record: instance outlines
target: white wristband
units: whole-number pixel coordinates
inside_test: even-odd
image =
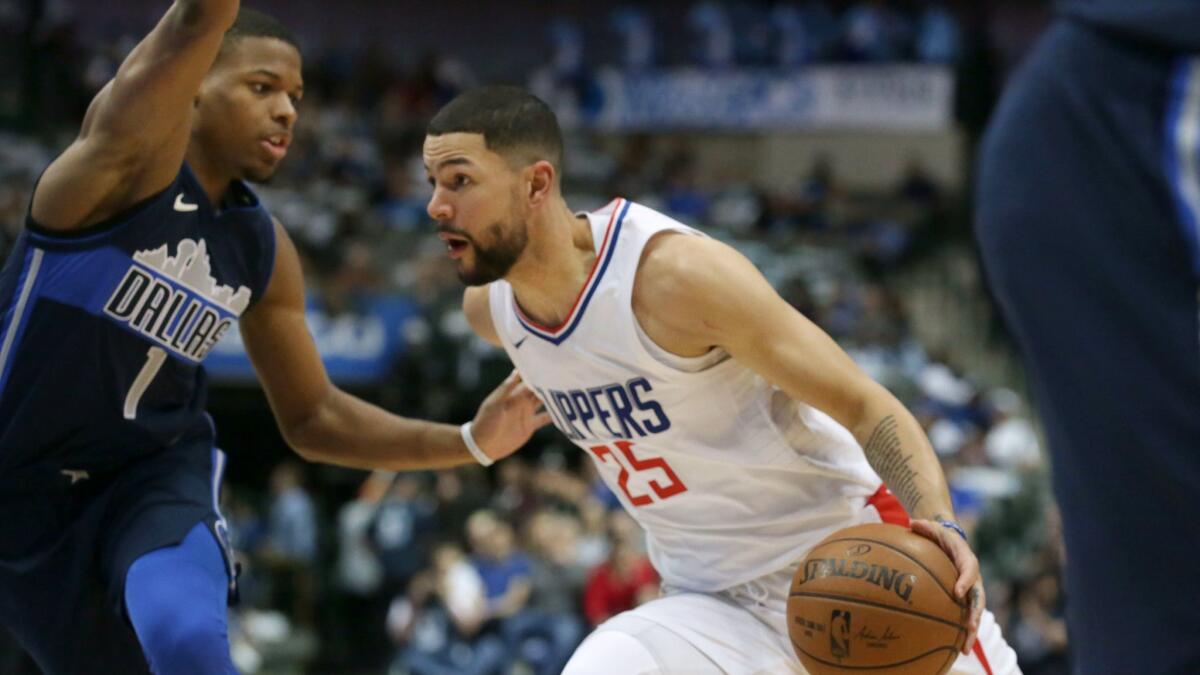
[[[461,425],[460,430],[462,438],[468,450],[478,463],[485,467],[493,464],[495,460],[487,456],[477,444],[472,435],[471,430],[473,422],[468,422]]]

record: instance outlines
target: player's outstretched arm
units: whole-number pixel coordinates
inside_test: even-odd
[[[193,100],[218,53],[224,34],[238,16],[239,0],[176,0],[153,30],[130,53],[114,77],[92,100],[77,139],[51,164],[39,182],[33,198],[32,215],[44,228],[70,230],[93,224],[168,187],[180,169],[190,137]]]
[[[970,597],[976,604],[964,653],[972,645],[983,606],[978,562],[965,540],[952,531],[933,522],[954,517],[945,477],[935,454],[918,422],[887,389],[870,379],[829,336],[782,299],[753,265],[734,249],[713,240],[685,235],[664,235],[648,243],[634,289],[634,310],[647,333],[664,348],[682,355],[699,355],[718,345],[749,368],[796,399],[825,412],[854,434],[869,462],[914,519],[914,530],[938,542],[955,562],[960,574],[955,590],[960,598]]]
[[[305,323],[304,290],[298,255],[285,230],[276,222],[277,248],[274,272],[266,293],[239,321],[244,343],[287,443],[307,460],[365,469],[411,470],[447,467],[474,462],[456,426],[400,417],[339,390],[329,379]],[[540,402],[515,374],[494,390],[481,406],[472,426],[473,436],[485,454],[494,460],[509,455],[526,443],[534,431],[550,421]]]

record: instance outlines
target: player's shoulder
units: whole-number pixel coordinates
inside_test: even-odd
[[[480,286],[467,286],[464,291],[463,298],[463,310],[467,313],[469,319],[471,314],[490,310],[490,294],[491,284],[487,284]]]
[[[729,267],[731,258],[739,256],[735,250],[723,243],[707,237],[695,236],[685,232],[666,230],[654,234],[643,248],[634,283],[635,293],[649,291],[658,294],[667,294],[669,300],[673,294],[702,292],[719,283],[722,273]]]
[[[482,339],[499,346],[500,341],[492,318],[490,304],[490,294],[492,283],[481,286],[469,286],[464,290],[463,301],[463,312],[470,326]]]

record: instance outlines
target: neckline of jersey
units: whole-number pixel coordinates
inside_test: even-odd
[[[512,304],[517,318],[524,328],[535,336],[557,345],[568,338],[584,314],[596,287],[602,278],[611,260],[623,221],[631,203],[627,200],[619,197],[610,202],[612,209],[603,239],[588,278],[578,294],[570,312],[558,326],[550,327],[540,324],[526,315],[521,309],[513,293]],[[602,212],[607,206],[595,213]]]

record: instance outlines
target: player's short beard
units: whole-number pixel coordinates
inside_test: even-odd
[[[510,227],[510,234],[504,235],[505,226],[497,222],[489,226],[486,231],[492,243],[486,247],[480,245],[475,239],[465,232],[454,232],[467,239],[474,253],[474,265],[468,270],[461,262],[457,267],[457,272],[460,279],[466,286],[481,286],[504,278],[524,251],[528,243],[528,232],[523,220],[514,220]]]

